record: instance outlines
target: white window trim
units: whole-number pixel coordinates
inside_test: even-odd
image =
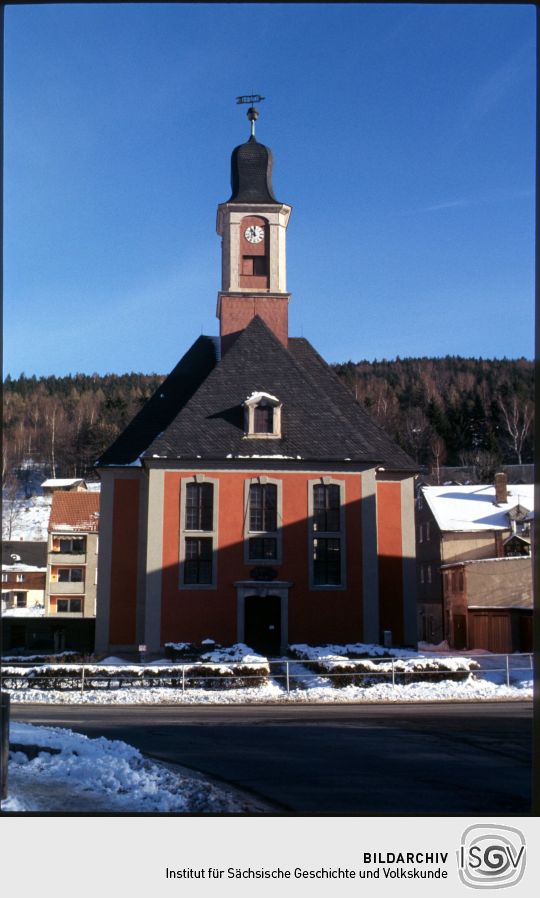
[[[256,566],[264,565],[272,567],[283,564],[282,545],[282,480],[271,478],[264,475],[247,479],[244,483],[244,562],[249,565]],[[271,484],[277,486],[277,504],[276,515],[277,531],[253,531],[249,530],[250,518],[249,498],[251,485],[258,485]],[[249,557],[249,539],[254,537],[269,538],[276,539],[276,559],[253,559]]]
[[[198,474],[191,477],[182,478],[180,492],[180,541],[179,588],[183,591],[205,591],[217,589],[217,566],[219,487],[219,479],[209,477],[204,474]],[[185,522],[187,485],[192,483],[209,483],[213,485],[213,507],[212,530],[186,530]],[[212,583],[197,584],[192,583],[188,584],[184,583],[184,575],[186,556],[186,538],[198,538],[212,538]]]
[[[329,476],[322,476],[308,481],[308,555],[309,587],[310,591],[343,591],[347,589],[347,581],[345,511],[346,496],[345,491],[345,481],[334,479]],[[340,487],[340,531],[323,532],[314,530],[314,509],[313,488],[317,485],[336,485]],[[315,538],[328,539],[332,538],[340,540],[340,570],[341,584],[314,584],[314,575],[313,542]]]
[[[244,401],[244,438],[267,439],[277,439],[281,438],[281,416],[282,404],[277,398],[267,394],[261,394],[261,399],[249,398]],[[255,431],[255,408],[260,406],[273,407],[273,433],[260,433]]]

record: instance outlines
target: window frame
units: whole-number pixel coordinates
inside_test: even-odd
[[[78,614],[82,615],[84,607],[82,597],[67,597],[61,596],[56,598],[56,614]],[[60,602],[64,602],[68,604],[68,608],[64,610],[59,610],[58,606]],[[80,606],[78,610],[72,610],[71,607],[72,602],[80,603]]]
[[[308,480],[308,537],[309,587],[310,591],[342,591],[347,589],[347,549],[345,519],[346,495],[346,487],[345,480],[341,480],[328,476],[323,476]],[[340,562],[340,583],[315,583],[315,564],[314,551],[316,539],[325,540],[335,539],[339,541]],[[315,529],[315,486],[339,486],[339,530],[331,531],[324,531]]]
[[[249,398],[244,401],[244,438],[255,439],[280,439],[282,435],[282,404],[277,398],[260,391],[261,399]],[[262,431],[255,430],[255,409],[270,408],[274,409],[272,417],[273,427],[272,432]]]
[[[71,567],[64,566],[57,568],[56,577],[56,583],[85,583],[85,568],[81,566],[75,566]],[[73,579],[72,575],[74,571],[80,573],[80,579]],[[70,575],[65,579],[61,579],[60,574],[66,572]]]
[[[180,535],[179,558],[179,573],[178,582],[180,591],[191,590],[197,591],[217,589],[217,561],[218,529],[219,491],[219,479],[206,476],[205,474],[196,474],[190,476],[182,477],[180,487]],[[186,524],[188,486],[192,484],[207,484],[213,486],[212,503],[212,529],[201,530],[187,529]],[[193,559],[187,558],[187,541],[191,539],[211,539],[211,582],[205,583],[195,583],[185,582],[186,563]]]
[[[246,479],[244,485],[244,562],[249,565],[260,566],[277,566],[283,564],[282,539],[282,480],[262,475]],[[252,486],[265,486],[270,485],[276,487],[276,529],[272,531],[268,530],[256,531],[250,529],[250,499]],[[250,540],[255,538],[266,539],[275,539],[276,558],[250,558]]]

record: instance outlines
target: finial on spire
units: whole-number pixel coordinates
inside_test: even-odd
[[[236,100],[237,104],[248,104],[259,103],[265,99],[265,97],[258,95],[237,96]],[[251,123],[251,137],[255,138],[255,123],[259,116],[258,110],[252,105],[251,105],[247,112],[247,116]]]

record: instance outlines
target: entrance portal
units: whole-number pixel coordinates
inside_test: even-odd
[[[266,655],[279,655],[281,643],[281,600],[279,596],[273,595],[264,596],[256,595],[250,595],[245,598],[245,619],[244,640],[246,644],[255,650]]]

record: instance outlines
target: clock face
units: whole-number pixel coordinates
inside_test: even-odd
[[[253,244],[257,244],[261,242],[264,238],[264,231],[262,227],[255,225],[250,225],[245,231],[245,237],[247,241]]]

